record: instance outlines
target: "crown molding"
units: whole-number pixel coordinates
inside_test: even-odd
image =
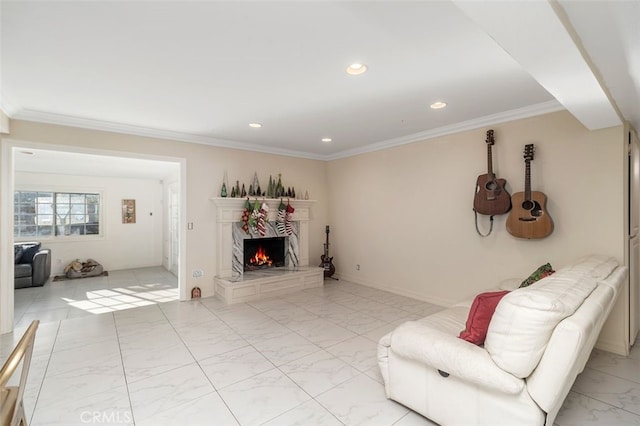
[[[483,127],[558,111],[566,109],[558,102],[554,100],[517,109],[490,115],[397,138],[391,139],[328,155],[315,154],[301,151],[267,147],[259,145],[216,138],[208,136],[150,128],[63,115],[31,110],[24,110],[9,116],[15,119],[94,130],[200,144],[218,147],[308,159],[329,161],[381,150],[431,139]]]
[[[325,160],[325,156],[301,151],[267,147],[259,145],[217,138],[196,134],[151,128],[139,126],[98,120],[30,110],[24,110],[12,115],[13,119],[80,128],[154,138],[207,145],[211,146],[249,151],[293,157],[318,160]]]
[[[566,109],[557,100],[550,101],[499,113],[489,115],[466,121],[421,132],[372,144],[349,150],[342,151],[332,155],[324,156],[327,161],[345,158],[366,153],[373,152],[399,146],[423,141],[488,126],[516,120],[546,114]]]

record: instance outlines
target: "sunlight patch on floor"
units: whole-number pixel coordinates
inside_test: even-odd
[[[151,290],[162,284],[148,284],[146,285],[139,285],[123,288],[119,288],[96,290],[86,292],[86,300],[78,300],[64,297],[60,298],[65,301],[69,306],[86,311],[93,314],[99,314],[117,311],[156,304],[174,301],[178,298],[178,288]]]

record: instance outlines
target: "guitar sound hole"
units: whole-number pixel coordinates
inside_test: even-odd
[[[488,181],[485,185],[486,190],[491,191],[495,191],[498,187],[497,183],[493,181]]]
[[[541,205],[536,201],[532,200],[525,200],[522,204],[522,208],[530,212],[531,216],[535,217],[539,217],[542,216],[543,212]]]
[[[542,208],[538,202],[534,202],[534,206],[532,210],[531,211],[531,215],[535,217],[539,217],[542,216],[543,212]]]

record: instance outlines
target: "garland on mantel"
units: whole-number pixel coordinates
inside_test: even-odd
[[[264,197],[274,199],[284,197],[296,199],[296,192],[294,187],[285,187],[282,183],[282,176],[279,172],[277,182],[270,174],[269,179],[269,183],[266,191],[261,189],[256,172],[253,179],[252,184],[250,184],[248,194],[245,188],[245,184],[240,185],[240,181],[237,179],[235,186],[231,185],[230,190],[226,171],[225,172],[220,193],[220,197],[225,198],[229,196],[232,198],[243,198],[247,196],[254,197]],[[305,190],[304,199],[309,200],[308,192]],[[303,198],[302,194],[299,194],[301,199]]]

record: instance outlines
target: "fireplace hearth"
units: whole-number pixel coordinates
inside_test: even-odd
[[[243,267],[244,272],[285,266],[285,262],[286,254],[285,250],[286,244],[285,237],[274,237],[270,238],[247,239],[243,240],[243,256],[244,258]]]

